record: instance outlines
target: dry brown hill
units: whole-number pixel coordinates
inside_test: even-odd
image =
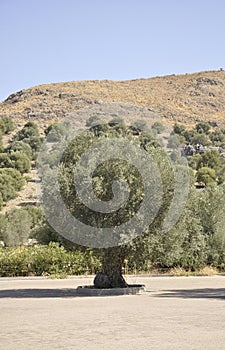
[[[47,125],[53,121],[57,121],[66,114],[74,111],[82,107],[94,105],[99,105],[104,102],[118,102],[147,107],[168,121],[174,122],[175,121],[190,124],[201,121],[217,121],[218,125],[225,125],[225,73],[222,69],[218,71],[208,71],[191,74],[163,76],[146,79],[140,79],[125,81],[110,81],[106,80],[84,81],[75,81],[62,83],[46,84],[20,91],[9,96],[4,102],[0,103],[0,116],[4,115],[8,115],[14,118],[15,122],[19,123],[23,123],[29,120],[37,121],[42,125]]]

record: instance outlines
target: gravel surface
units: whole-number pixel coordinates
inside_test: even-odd
[[[212,277],[127,277],[128,282],[133,284],[137,283],[146,285],[147,292],[143,295],[129,296],[85,297],[77,296],[75,289],[78,285],[92,284],[93,277],[72,278],[64,280],[9,278],[0,279],[0,337],[1,349],[8,350],[40,350],[62,349],[113,350],[117,349],[128,350],[144,349],[165,350],[225,350],[225,276],[214,276]]]

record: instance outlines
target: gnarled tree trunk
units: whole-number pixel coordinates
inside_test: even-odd
[[[116,252],[118,251],[114,248],[108,248],[103,257],[102,264],[102,269],[96,276],[94,280],[94,286],[97,288],[123,288],[128,287],[128,285],[122,275],[122,270],[124,259],[123,254]]]

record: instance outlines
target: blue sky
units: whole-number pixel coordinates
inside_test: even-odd
[[[225,69],[225,19],[225,0],[219,0],[46,0],[0,0],[0,34],[1,42],[0,65],[0,101],[5,99],[8,95],[19,90],[44,83],[77,80],[102,79],[124,80],[161,75],[187,73],[205,70],[216,70],[221,67]]]

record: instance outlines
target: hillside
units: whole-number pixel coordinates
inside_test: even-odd
[[[172,124],[176,121],[191,127],[196,123],[202,121],[216,121],[217,125],[221,127],[225,125],[225,72],[221,70],[181,75],[174,75],[144,79],[125,81],[79,81],[41,85],[17,92],[10,95],[4,102],[0,103],[0,117],[5,115],[10,116],[19,128],[29,120],[36,122],[39,126],[41,131],[48,125],[55,121],[58,121],[67,114],[75,111],[83,107],[92,106],[99,106],[103,103],[108,102],[113,102],[126,103],[146,107],[154,113],[159,115],[164,121]],[[7,202],[2,211],[5,212],[15,206],[22,206],[36,203],[36,172],[34,168],[28,175],[30,179],[17,197]],[[86,117],[85,113],[79,116],[76,121],[77,128],[85,125]],[[3,145],[6,147],[13,134],[3,136]],[[14,133],[19,129],[17,128]]]
[[[0,116],[7,115],[12,117],[16,123],[20,124],[30,120],[38,122],[40,126],[44,126],[58,120],[66,114],[74,111],[80,108],[92,105],[98,105],[105,102],[119,102],[142,106],[146,106],[161,117],[169,122],[179,122],[190,125],[200,121],[216,121],[219,126],[225,125],[225,73],[222,69],[218,71],[208,71],[191,74],[163,76],[146,79],[140,79],[125,81],[110,81],[106,80],[84,81],[75,81],[62,83],[46,84],[34,87],[11,94],[4,102],[0,103]],[[85,124],[85,120],[78,120],[78,126]]]

